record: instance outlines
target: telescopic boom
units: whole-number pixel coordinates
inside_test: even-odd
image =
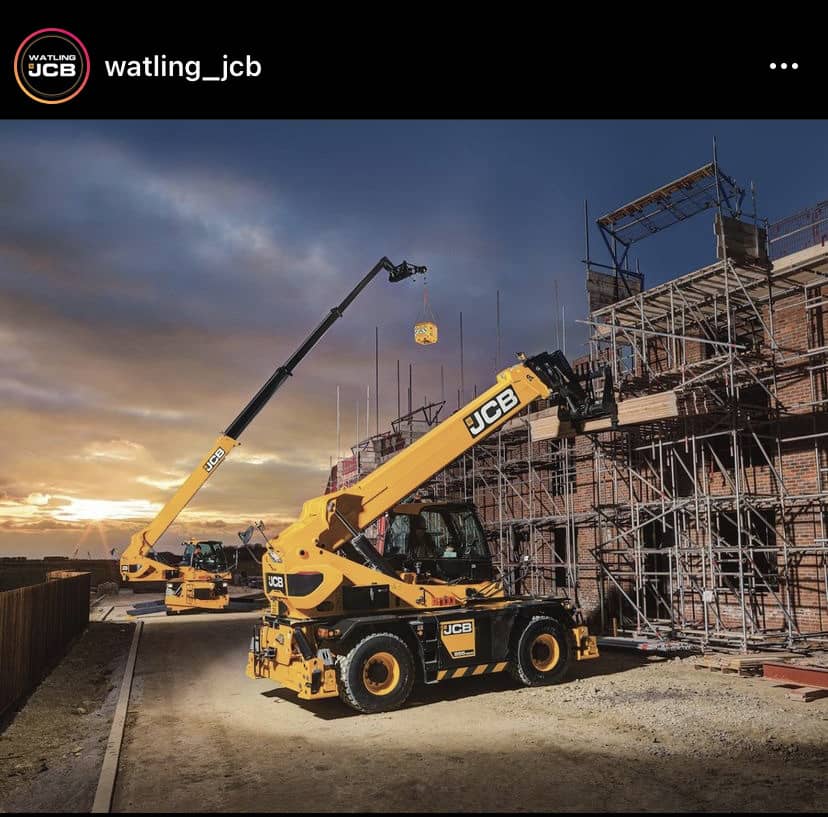
[[[332,309],[284,364],[278,367],[267,381],[216,441],[209,453],[198,465],[147,527],[133,535],[120,560],[122,577],[128,581],[156,581],[173,578],[176,571],[149,556],[153,547],[234,447],[238,445],[239,437],[294,371],[298,365],[316,345],[367,285],[382,271],[387,271],[392,283],[426,272],[426,266],[416,266],[404,261],[396,266],[386,257],[382,257],[348,294],[340,304]]]

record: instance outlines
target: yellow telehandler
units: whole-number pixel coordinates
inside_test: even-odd
[[[166,584],[165,607],[168,614],[200,610],[221,610],[229,604],[228,584],[231,578],[231,569],[221,543],[210,541],[185,543],[184,557],[178,565],[162,562],[153,549],[159,539],[239,443],[239,437],[306,356],[375,276],[382,271],[388,272],[389,281],[396,282],[427,272],[425,267],[412,265],[405,261],[396,265],[383,256],[338,305],[334,307],[284,364],[278,368],[217,440],[187,479],[167,502],[148,526],[134,534],[120,557],[121,580],[128,585]]]
[[[263,584],[270,608],[255,628],[247,659],[247,676],[276,681],[307,701],[337,696],[363,714],[400,708],[416,682],[429,683],[508,670],[523,684],[533,686],[561,681],[572,661],[598,657],[596,638],[590,635],[578,609],[566,598],[509,595],[501,578],[495,577],[485,535],[472,505],[411,502],[411,494],[467,450],[494,433],[535,399],[554,398],[561,418],[572,423],[577,433],[588,418],[607,417],[618,422],[610,372],[604,372],[603,395],[596,400],[589,377],[583,386],[560,351],[525,358],[499,374],[495,385],[350,487],[305,501],[298,520],[269,541],[262,563]],[[385,515],[385,536],[374,545],[363,533],[367,526]]]

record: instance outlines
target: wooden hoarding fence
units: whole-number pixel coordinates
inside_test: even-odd
[[[0,717],[4,714],[34,688],[54,667],[66,652],[69,645],[87,627],[89,619],[90,574],[59,571],[46,582],[0,593]]]

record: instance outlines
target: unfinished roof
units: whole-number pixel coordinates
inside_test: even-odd
[[[598,225],[624,244],[628,245],[697,214],[715,205],[720,200],[731,209],[737,209],[743,192],[732,178],[723,173],[715,164],[711,162],[597,219]]]

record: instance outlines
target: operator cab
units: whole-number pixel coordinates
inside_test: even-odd
[[[212,540],[202,541],[192,541],[184,542],[184,552],[181,562],[181,566],[188,566],[214,573],[226,572],[230,568],[221,542]],[[198,545],[201,554],[195,553]]]
[[[451,583],[490,581],[493,577],[492,559],[484,533],[473,506],[462,503],[408,503],[397,506],[388,513],[384,537],[378,544],[385,560],[397,571],[411,571],[421,574],[428,574]]]

